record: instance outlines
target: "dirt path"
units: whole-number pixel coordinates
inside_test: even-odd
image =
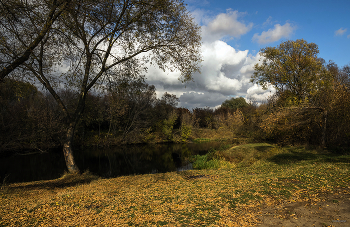
[[[329,226],[340,227],[350,227],[350,192],[341,191],[330,195],[325,195],[321,197],[319,202],[296,202],[278,206],[274,208],[268,207],[263,208],[261,217],[258,219],[262,222],[257,226],[264,227],[280,226],[289,227],[303,226],[308,227],[312,226],[321,227]]]

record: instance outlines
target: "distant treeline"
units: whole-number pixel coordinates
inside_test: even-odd
[[[84,113],[76,129],[75,140],[75,145],[83,146],[97,145],[102,146],[132,143],[187,142],[201,136],[197,132],[203,129],[211,132],[206,138],[216,134],[224,135],[230,138],[237,137],[244,137],[256,141],[267,141],[284,145],[295,144],[307,144],[344,149],[350,147],[350,67],[346,66],[340,70],[335,63],[331,62],[325,66],[333,79],[330,85],[315,92],[310,99],[301,100],[296,98],[290,90],[279,91],[266,102],[258,106],[251,103],[247,103],[244,98],[233,98],[222,103],[221,107],[216,109],[206,108],[197,108],[190,110],[183,108],[177,108],[178,98],[174,95],[165,93],[159,100],[156,96],[155,87],[144,82],[142,78],[134,80],[126,79],[121,79],[110,84],[107,91],[98,93],[88,93]],[[55,147],[62,146],[65,136],[65,119],[61,109],[51,95],[42,93],[34,86],[29,83],[6,78],[4,83],[0,83],[0,148],[1,152],[28,149],[45,150]],[[73,111],[78,99],[78,94],[70,90],[60,90],[59,94],[67,107],[68,111]]]
[[[186,142],[192,138],[194,129],[201,128],[217,130],[226,128],[230,132],[239,127],[245,122],[250,122],[257,107],[246,103],[243,98],[238,98],[234,107],[230,102],[215,110],[208,108],[197,108],[190,110],[183,108],[177,108],[178,98],[174,95],[165,93],[159,100],[156,96],[155,87],[146,83],[141,78],[136,80],[122,79],[109,85],[108,91],[94,94],[90,92],[87,97],[84,113],[76,129],[76,145],[116,145],[124,143]],[[6,78],[4,82],[0,84],[1,126],[0,134],[1,138],[0,145],[0,151],[30,149],[45,150],[53,147],[62,146],[65,136],[65,119],[61,109],[49,93],[41,93],[36,87],[29,83]],[[60,90],[59,94],[68,110],[73,111],[78,99],[78,94],[70,90]]]

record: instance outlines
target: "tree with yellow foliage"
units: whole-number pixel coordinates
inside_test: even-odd
[[[282,43],[276,47],[268,47],[261,49],[262,62],[254,66],[255,71],[252,76],[251,82],[261,85],[265,89],[271,84],[277,91],[274,102],[276,107],[288,107],[288,109],[274,109],[274,113],[268,114],[264,122],[261,126],[263,130],[267,131],[276,138],[276,133],[284,140],[289,137],[288,141],[292,141],[298,137],[298,142],[301,138],[308,142],[310,137],[315,131],[319,131],[322,127],[322,134],[320,140],[323,147],[325,143],[327,112],[323,106],[319,106],[316,100],[317,94],[322,91],[331,86],[333,78],[331,73],[324,65],[322,60],[317,56],[319,52],[318,47],[315,43],[307,43],[304,39],[299,39],[295,41],[290,40]],[[319,125],[316,127],[310,127],[313,125]]]
[[[315,43],[307,43],[304,39],[299,39],[295,41],[290,40],[282,43],[276,47],[268,47],[261,49],[260,55],[262,56],[261,64],[257,64],[253,67],[255,71],[252,77],[251,82],[255,83],[262,86],[266,89],[268,85],[273,85],[276,89],[278,93],[283,93],[284,91],[288,91],[296,98],[298,102],[309,99],[320,89],[330,84],[331,76],[323,65],[322,61],[317,56],[319,52],[318,47]]]

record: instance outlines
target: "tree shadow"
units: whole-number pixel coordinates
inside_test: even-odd
[[[99,177],[91,174],[88,172],[86,172],[82,174],[66,174],[64,175],[60,178],[51,180],[43,181],[32,182],[15,184],[11,184],[7,186],[8,191],[19,189],[22,190],[26,190],[45,189],[49,189],[62,188],[75,186],[83,184],[87,184],[95,180],[99,179]]]
[[[290,153],[277,154],[270,158],[268,158],[268,161],[281,165],[290,164],[292,164],[303,161],[314,161],[326,163],[326,162],[331,163],[350,163],[350,155],[346,155],[338,154],[328,152],[310,153],[307,148],[305,151],[299,151],[296,149],[288,149]]]
[[[279,154],[275,155],[270,158],[268,158],[268,161],[281,165],[287,164],[291,164],[302,161],[307,160],[317,160],[319,157],[316,155],[311,153],[303,152],[294,152],[292,153],[287,153]]]

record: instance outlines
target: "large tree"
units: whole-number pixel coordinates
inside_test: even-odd
[[[120,75],[136,75],[148,64],[158,65],[162,70],[180,70],[182,81],[187,81],[191,79],[193,72],[198,71],[201,59],[200,52],[200,30],[187,11],[182,0],[76,0],[71,7],[67,8],[58,21],[41,41],[37,49],[33,50],[31,60],[22,65],[22,69],[30,72],[52,95],[60,106],[66,118],[66,137],[63,150],[68,171],[74,173],[80,172],[74,160],[72,147],[75,129],[81,118],[84,108],[87,94],[91,89],[101,87],[107,79],[112,81]],[[73,111],[69,111],[56,90],[63,84],[78,93],[79,98]]]
[[[265,88],[269,85],[273,85],[276,89],[277,104],[283,104],[280,106],[289,106],[291,109],[281,109],[277,111],[282,117],[286,112],[292,116],[300,115],[306,117],[301,119],[291,118],[291,129],[298,131],[310,129],[310,122],[311,118],[306,115],[313,111],[321,111],[323,115],[322,125],[323,129],[321,140],[322,147],[325,145],[325,141],[327,118],[327,110],[322,106],[318,105],[317,94],[323,91],[330,86],[334,77],[331,70],[327,69],[324,60],[317,57],[319,52],[318,47],[315,43],[307,43],[304,39],[299,39],[295,41],[290,40],[282,43],[277,47],[268,47],[261,49],[262,63],[254,66],[255,71],[252,77],[251,82],[261,85]],[[272,119],[277,121],[270,124],[273,127],[278,120],[278,117]],[[284,119],[286,123],[289,121]],[[316,113],[312,112],[313,116]]]
[[[281,94],[286,91],[290,92],[292,94],[300,101],[310,97],[318,90],[328,85],[331,79],[330,75],[324,66],[321,60],[317,56],[319,52],[318,47],[315,43],[308,43],[302,39],[294,41],[290,40],[282,43],[276,47],[268,47],[261,49],[260,54],[262,57],[262,62],[254,66],[255,71],[252,77],[251,82],[261,85],[265,88],[269,85],[273,85],[277,90],[277,92]]]

